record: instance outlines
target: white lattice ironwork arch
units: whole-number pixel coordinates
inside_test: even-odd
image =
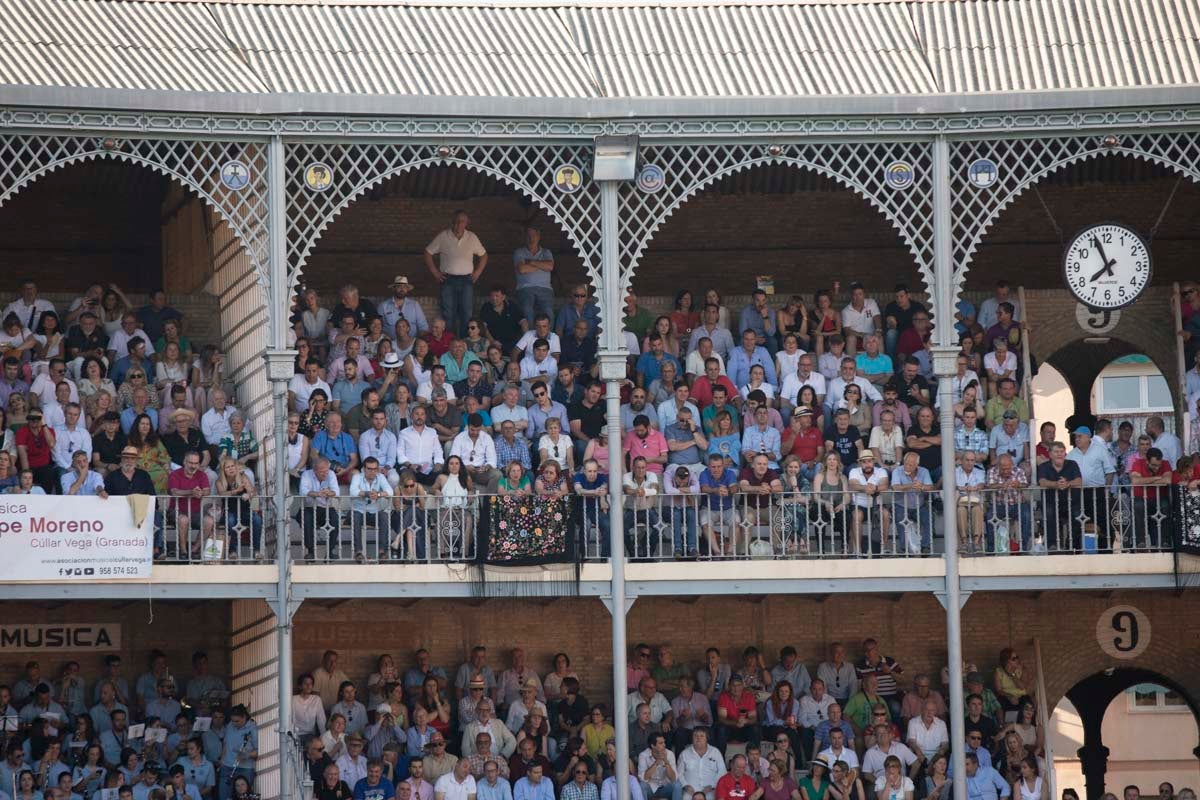
[[[1026,138],[983,141],[966,140],[955,142],[951,150],[951,191],[953,215],[954,301],[961,291],[975,253],[996,220],[1017,198],[1052,174],[1071,165],[1105,157],[1120,157],[1144,160],[1169,168],[1196,183],[1200,183],[1200,134],[1193,132],[1147,132],[1125,135],[1097,135],[1081,137]],[[971,165],[982,160],[990,161],[998,168],[998,175],[994,183],[984,188],[973,185],[968,176]]]
[[[489,175],[529,199],[560,226],[577,251],[592,282],[599,287],[599,202],[595,185],[587,181],[574,193],[561,192],[554,185],[554,172],[559,166],[572,165],[585,175],[591,159],[590,145],[472,145],[454,146],[427,144],[297,144],[288,147],[287,165],[289,289],[297,288],[309,256],[330,224],[364,193],[395,176],[425,168],[441,166],[459,167]],[[325,166],[332,172],[330,186],[319,192],[305,183],[305,170],[317,163]]]
[[[257,282],[265,291],[268,286],[267,184],[264,153],[258,145],[239,142],[132,139],[46,135],[7,135],[0,138],[0,207],[45,175],[72,165],[95,160],[108,159],[141,166],[175,181],[201,198],[229,228],[233,235],[243,246],[254,268]],[[238,190],[229,189],[221,180],[220,173],[223,165],[236,160],[249,170],[248,182]]]
[[[633,184],[623,187],[621,230],[622,290],[629,288],[641,258],[656,232],[685,202],[723,178],[762,165],[781,165],[814,172],[851,190],[878,211],[897,232],[913,256],[919,272],[929,292],[935,291],[933,268],[932,213],[932,158],[928,141],[864,143],[854,141],[837,143],[690,145],[659,145],[642,148],[641,161],[658,166],[665,173],[666,185],[656,193],[646,193]],[[897,188],[884,179],[886,170],[894,164],[906,164],[913,172],[910,186]]]

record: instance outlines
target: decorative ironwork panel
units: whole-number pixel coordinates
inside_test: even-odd
[[[921,275],[930,292],[935,290],[933,278],[932,151],[929,142],[913,141],[847,142],[805,142],[770,144],[704,144],[652,145],[641,148],[641,162],[662,169],[663,183],[659,191],[649,191],[637,182],[622,187],[620,231],[623,288],[628,288],[639,261],[656,232],[689,198],[726,176],[761,165],[786,165],[815,172],[837,182],[863,197],[891,223],[913,255]]]
[[[395,175],[432,166],[457,166],[488,174],[528,197],[561,226],[578,252],[594,284],[600,286],[600,216],[598,187],[586,179],[592,159],[590,142],[585,144],[505,145],[475,144],[352,144],[300,143],[288,145],[286,170],[287,212],[287,243],[290,287],[294,289],[316,244],[334,219],[362,194]],[[555,173],[560,166],[572,166],[579,170],[580,184],[574,191],[565,191],[555,186]],[[312,168],[324,168],[324,173],[312,173]]]
[[[63,167],[91,160],[112,159],[143,166],[177,181],[206,201],[229,226],[232,232],[245,248],[254,266],[259,284],[268,286],[268,188],[265,147],[257,143],[176,139],[125,138],[90,136],[13,134],[0,136],[0,206],[7,202],[24,188],[43,176]]]
[[[1047,176],[1069,165],[1101,157],[1122,156],[1150,161],[1173,169],[1195,182],[1200,182],[1200,132],[1142,132],[1064,137],[1014,138],[983,140],[959,140],[950,144],[950,182],[952,218],[952,254],[955,267],[954,298],[958,297],[975,252],[999,215],[1022,194]]]

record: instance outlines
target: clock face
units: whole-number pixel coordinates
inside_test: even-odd
[[[1102,309],[1120,308],[1133,302],[1149,284],[1152,268],[1149,247],[1139,234],[1127,227],[1112,223],[1102,223],[1085,228],[1069,241],[1064,256],[1063,264],[1064,278],[1068,287],[1079,300],[1090,307]]]

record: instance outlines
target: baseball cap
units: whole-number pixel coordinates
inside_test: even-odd
[[[1081,426],[1076,427],[1073,433],[1079,435],[1081,434],[1091,436],[1093,431],[1087,426]]]

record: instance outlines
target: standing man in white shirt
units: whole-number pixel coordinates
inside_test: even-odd
[[[453,215],[451,226],[438,234],[425,249],[424,258],[427,269],[441,288],[440,309],[449,329],[458,337],[465,337],[467,320],[473,315],[473,286],[486,267],[488,260],[487,251],[474,233],[468,230],[469,218],[465,210],[456,210]],[[440,257],[435,265],[434,256]]]
[[[1151,416],[1146,423],[1146,434],[1152,437],[1152,447],[1160,450],[1163,455],[1163,461],[1169,469],[1174,469],[1176,464],[1182,453],[1182,448],[1179,437],[1165,431],[1164,419],[1160,416]]]

